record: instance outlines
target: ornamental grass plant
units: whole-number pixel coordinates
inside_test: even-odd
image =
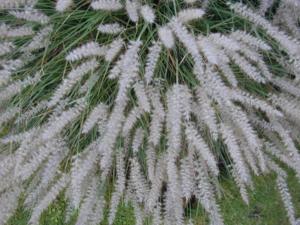
[[[300,156],[299,152],[300,134],[300,2],[296,0],[227,1],[222,0],[0,0],[0,130],[0,224],[5,224],[14,214],[20,204],[30,211],[29,224],[39,224],[42,213],[62,194],[67,201],[66,225],[71,217],[77,225],[97,225],[104,220],[106,209],[108,224],[114,224],[118,207],[123,202],[133,206],[136,224],[142,224],[147,220],[150,224],[178,225],[195,223],[186,213],[186,208],[196,202],[204,209],[212,225],[224,224],[223,216],[218,206],[223,197],[220,179],[225,175],[234,181],[245,204],[249,204],[249,192],[254,191],[253,177],[276,173],[276,187],[290,224],[299,224],[287,182],[286,168],[292,169],[300,182]]]

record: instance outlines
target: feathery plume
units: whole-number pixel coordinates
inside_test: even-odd
[[[1,207],[0,212],[0,223],[1,225],[5,225],[17,209],[18,205],[18,199],[21,193],[22,189],[17,187],[13,187],[12,189],[5,192],[1,194],[0,199],[0,203],[1,205],[5,205],[5,207]]]
[[[231,9],[233,9],[236,13],[252,22],[253,23],[263,28],[267,33],[269,35],[275,39],[291,56],[294,56],[299,57],[299,48],[296,41],[287,36],[284,32],[280,31],[277,27],[271,25],[267,20],[253,12],[252,10],[241,3],[236,3],[234,4],[230,4]]]
[[[198,133],[195,127],[191,124],[186,124],[185,134],[188,142],[191,147],[195,148],[195,149],[199,155],[203,158],[203,160],[207,165],[208,167],[215,176],[218,176],[219,172],[216,160],[214,156],[211,152],[208,146],[203,139]]]
[[[117,208],[121,199],[122,196],[125,189],[125,181],[126,183],[125,174],[124,155],[122,151],[124,151],[123,149],[119,149],[119,151],[116,158],[117,163],[116,161],[117,178],[115,186],[115,190],[112,195],[111,202],[110,206],[111,204],[109,215],[109,224],[113,224],[117,210]]]
[[[190,21],[197,20],[201,18],[202,18],[205,13],[202,9],[198,9],[188,8],[189,9],[181,10],[178,14],[178,19],[183,23],[189,23]]]
[[[57,88],[48,104],[48,107],[52,107],[56,105],[59,101],[61,99],[72,89],[75,84],[81,80],[84,75],[96,69],[99,65],[95,58],[90,60],[85,62],[80,65],[74,69],[70,71],[66,78],[64,79],[62,84]]]
[[[23,52],[30,52],[44,48],[49,44],[50,39],[50,35],[53,29],[52,25],[48,25],[40,30],[32,39],[29,43],[25,45],[22,49]]]
[[[165,26],[158,28],[158,34],[160,39],[164,46],[170,49],[175,45],[175,42],[173,34],[171,30],[171,29],[166,26]]]
[[[139,13],[140,6],[139,2],[136,0],[126,0],[125,5],[126,10],[129,17],[131,21],[136,22],[139,20],[139,16],[138,11]]]
[[[126,119],[123,126],[122,133],[123,136],[126,137],[130,134],[129,133],[131,130],[143,113],[143,110],[141,108],[137,107],[136,107],[131,110]]]
[[[144,20],[149,23],[154,23],[155,17],[155,15],[153,9],[148,5],[143,5],[142,7],[141,5],[140,12]]]
[[[104,215],[104,211],[105,201],[103,197],[98,197],[92,213],[90,216],[90,217],[89,221],[90,225],[96,225],[100,222],[98,221],[102,221]]]
[[[84,184],[86,184],[88,178],[91,177],[93,171],[99,159],[99,155],[96,148],[99,140],[97,140],[93,142],[88,146],[87,146],[81,154],[75,156],[73,161],[72,163],[71,176],[70,187],[72,195],[71,198],[71,203],[75,206],[73,207],[78,208],[83,195],[83,188]]]
[[[39,224],[39,219],[42,213],[55,199],[62,190],[67,186],[68,182],[68,176],[65,174],[63,174],[59,180],[58,180],[44,197],[33,210],[31,217],[29,221],[29,224]]]
[[[102,46],[100,47],[98,43],[91,41],[93,42],[89,42],[73,50],[66,56],[66,60],[69,61],[76,61],[85,58],[95,56],[104,56],[106,53],[107,48],[106,46]]]
[[[0,3],[0,9],[9,9],[21,7],[27,5],[32,5],[36,4],[36,0],[2,0]]]
[[[296,221],[295,216],[294,208],[292,203],[292,199],[287,186],[286,182],[284,178],[280,176],[278,176],[276,180],[277,186],[279,190],[281,197],[287,212],[289,220],[291,224],[295,224]]]
[[[86,103],[84,99],[79,99],[74,107],[73,107],[66,111],[62,112],[62,114],[60,116],[56,117],[52,120],[49,121],[45,129],[41,135],[42,139],[44,140],[48,140],[55,137],[58,133],[60,133],[65,126],[78,117],[85,108],[86,107]]]
[[[58,12],[63,12],[69,9],[73,4],[73,0],[57,0],[56,5],[55,7]]]
[[[3,38],[15,38],[19,37],[30,36],[34,34],[32,27],[25,25],[16,27],[12,27],[4,23],[1,23],[0,26],[0,37]]]
[[[141,171],[140,165],[138,162],[136,157],[135,157],[131,159],[130,182],[130,186],[131,185],[136,196],[137,201],[140,203],[144,201],[148,193],[149,189],[145,178]]]
[[[118,23],[109,23],[107,24],[100,24],[97,29],[99,31],[102,33],[109,34],[117,34],[123,31],[124,29],[124,27]]]
[[[92,0],[91,6],[93,9],[98,10],[113,11],[117,11],[123,8],[123,7],[119,0],[94,0],[93,2]]]
[[[102,151],[102,156],[100,164],[105,173],[108,173],[112,162],[112,150],[117,137],[122,128],[122,123],[125,119],[124,110],[127,104],[128,99],[127,94],[128,89],[131,87],[138,75],[139,67],[139,58],[138,54],[142,41],[132,41],[128,49],[124,55],[124,57],[122,61],[121,70],[118,93],[115,101],[116,105],[115,105],[109,118],[107,123],[106,130],[98,147],[98,149]]]
[[[146,112],[150,112],[150,102],[146,92],[146,89],[143,83],[141,81],[134,84],[134,90],[138,100],[138,104],[141,109]]]
[[[234,134],[231,128],[226,124],[222,123],[220,127],[220,130],[224,139],[224,141],[228,148],[228,150],[235,166],[238,178],[241,182],[246,184],[250,182],[249,181],[250,177],[247,169],[245,165],[246,165],[243,158],[239,147],[237,143],[237,141],[234,137]]]
[[[1,112],[0,119],[0,126],[1,128],[3,124],[10,121],[12,119],[20,112],[20,108],[18,107],[10,107],[5,110]]]
[[[196,185],[195,190],[195,195],[196,197],[204,208],[209,214],[211,224],[220,224],[220,225],[224,224],[223,219],[220,214],[219,206],[218,206],[213,192],[212,191],[213,189],[211,184],[209,181],[207,171],[206,172],[203,165],[202,165],[200,160],[194,160],[193,164],[197,172],[195,176]]]
[[[239,30],[231,33],[230,36],[231,37],[236,40],[239,41],[241,41],[246,44],[252,47],[268,51],[268,50],[272,50],[270,49],[272,48],[263,41],[249,34],[248,34],[244,31],[239,31]]]
[[[87,194],[81,206],[81,209],[78,216],[76,223],[76,225],[86,224],[89,220],[89,217],[96,202],[95,196],[97,192],[97,183],[96,178],[94,178],[91,183],[88,189]]]
[[[197,103],[199,104],[196,104],[196,109],[197,111],[193,113],[196,113],[198,119],[203,120],[203,124],[204,122],[208,127],[214,139],[217,139],[218,135],[218,128],[217,119],[215,113],[215,111],[212,105],[212,100],[208,98],[208,97],[204,90],[200,88],[199,87],[196,91]]]
[[[124,41],[121,39],[117,39],[115,40],[109,45],[107,50],[105,54],[105,60],[109,62],[112,62],[118,55],[124,46]]]
[[[36,114],[43,110],[47,108],[47,103],[49,103],[45,100],[40,102],[39,103],[32,107],[28,110],[23,113],[16,119],[15,123],[18,124],[24,122],[26,122],[33,118]]]
[[[47,24],[50,20],[49,17],[37,10],[33,9],[26,9],[23,11],[9,11],[9,15],[10,14],[17,18],[32,22],[36,22],[45,25],[43,24]]]
[[[83,126],[82,133],[88,133],[99,120],[103,120],[106,121],[107,119],[107,114],[108,108],[105,104],[101,103],[100,103],[93,109],[88,117],[85,122]]]
[[[0,44],[0,56],[2,56],[11,52],[15,47],[15,46],[12,42],[8,42],[6,41],[1,43]]]
[[[3,102],[8,100],[14,96],[20,93],[27,87],[35,84],[39,81],[40,81],[41,76],[40,73],[36,73],[34,77],[29,77],[23,80],[18,80],[12,83],[0,91],[0,102]]]
[[[144,133],[142,129],[141,128],[137,128],[134,135],[132,143],[132,149],[134,154],[137,154],[138,153],[140,148],[143,144],[144,138]]]
[[[178,39],[182,42],[184,46],[191,55],[194,61],[194,63],[200,63],[202,60],[202,56],[201,56],[197,46],[196,40],[192,34],[188,32],[187,28],[186,28],[178,18],[173,18],[171,22],[170,21],[170,26],[172,30]]]
[[[147,56],[147,60],[146,62],[144,78],[145,78],[146,84],[150,84],[153,79],[156,66],[158,62],[160,56],[161,50],[162,52],[162,47],[160,42],[154,42],[150,48]]]
[[[180,173],[181,179],[182,193],[184,198],[188,201],[191,197],[194,191],[194,181],[193,183],[194,177],[194,170],[192,166],[193,164],[193,157],[189,155],[181,160]]]
[[[165,120],[165,111],[162,103],[160,99],[160,96],[157,90],[150,90],[149,97],[150,95],[151,103],[152,107],[153,105],[153,109],[152,113],[153,113],[152,119],[150,125],[149,143],[153,145],[155,147],[158,145],[160,140],[163,127],[163,124]]]

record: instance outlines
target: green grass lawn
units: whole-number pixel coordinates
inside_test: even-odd
[[[289,223],[278,192],[276,188],[275,179],[275,175],[266,175],[268,176],[254,177],[254,190],[249,190],[250,204],[246,205],[242,200],[234,182],[228,178],[224,179],[221,182],[222,201],[219,202],[226,225],[288,225]],[[70,225],[74,224],[74,220],[68,223],[64,223],[66,204],[63,197],[62,197],[53,203],[43,215],[41,219],[41,225]],[[119,208],[114,225],[131,225],[135,224],[135,221],[132,208],[122,203]],[[300,185],[295,176],[291,171],[288,178],[289,189],[292,195],[297,217],[300,217]],[[193,217],[196,225],[204,225],[209,223],[203,209],[199,206],[186,210],[188,217]],[[31,213],[21,208],[19,208],[16,214],[11,219],[7,225],[27,225]],[[104,221],[101,225],[106,225],[108,221]]]

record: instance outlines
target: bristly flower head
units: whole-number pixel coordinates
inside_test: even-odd
[[[243,4],[209,0],[162,1],[130,0],[94,0],[90,1],[57,0],[54,6],[46,0],[22,0],[0,0],[1,17],[9,14],[0,25],[0,126],[1,130],[0,177],[0,224],[5,224],[17,208],[19,196],[25,196],[24,205],[32,211],[29,224],[38,224],[43,211],[63,192],[68,200],[68,219],[77,209],[78,213],[76,225],[98,224],[105,219],[105,207],[109,206],[108,222],[113,225],[120,201],[131,202],[138,225],[149,216],[153,224],[179,225],[186,224],[185,209],[192,199],[196,199],[207,213],[211,224],[220,225],[224,224],[217,200],[217,181],[222,171],[221,163],[227,165],[245,203],[249,204],[248,190],[253,187],[252,176],[273,172],[277,174],[277,187],[291,224],[296,224],[295,211],[286,181],[286,174],[276,161],[281,161],[293,169],[300,181],[300,156],[297,144],[300,136],[300,81],[299,8],[298,0],[280,1],[272,21],[265,18],[276,1],[264,0],[255,9]],[[226,12],[226,20],[231,23],[220,22],[219,9]],[[224,142],[224,148],[215,148],[215,142]],[[111,190],[112,194],[108,202],[105,193]],[[193,224],[193,220],[189,217],[188,224]],[[276,62],[276,68],[272,67],[272,62]]]

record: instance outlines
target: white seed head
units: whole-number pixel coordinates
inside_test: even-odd
[[[56,10],[60,12],[63,12],[69,9],[73,4],[73,0],[57,0],[56,5]]]
[[[148,5],[143,5],[140,10],[141,14],[145,21],[149,23],[153,23],[155,19],[155,15],[153,9]]]
[[[175,40],[172,32],[168,27],[164,26],[165,27],[160,27],[158,31],[159,37],[161,41],[164,45],[166,47],[170,49],[171,47],[172,49],[175,44]]]

